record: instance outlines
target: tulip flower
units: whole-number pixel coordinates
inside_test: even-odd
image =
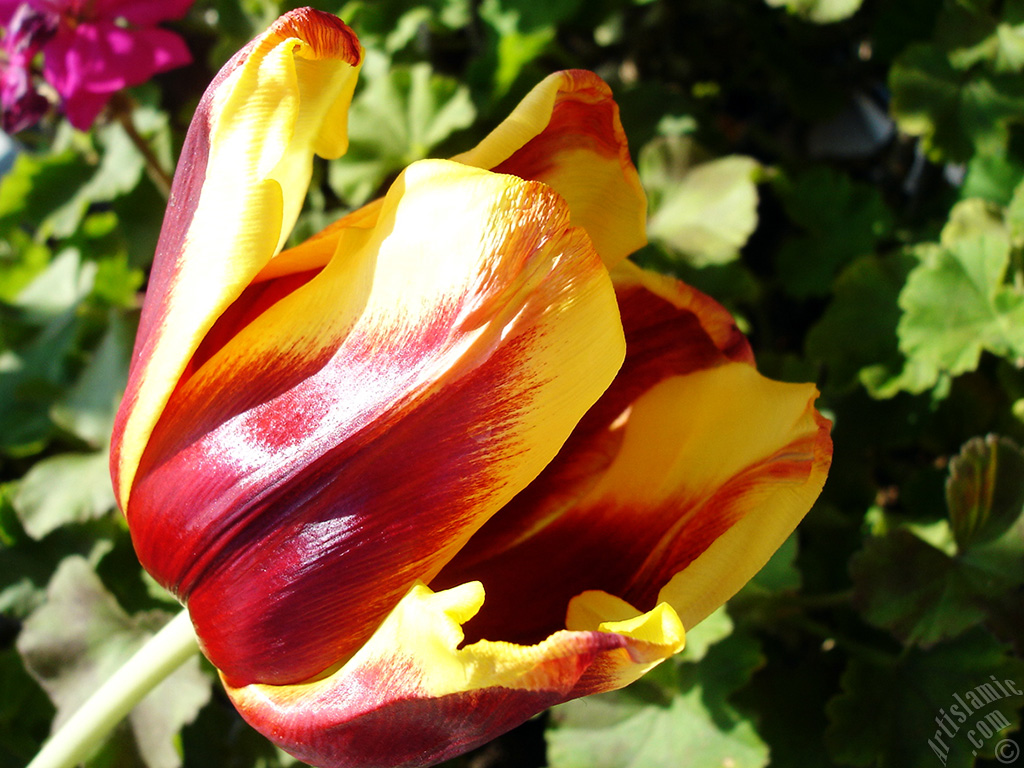
[[[453,159],[416,162],[403,171],[384,197],[348,215],[300,246],[284,249],[310,181],[313,156],[335,159],[347,150],[346,117],[363,54],[354,33],[335,17],[305,8],[288,14],[236,55],[215,78],[199,105],[184,146],[150,278],[126,394],[115,427],[111,464],[115,488],[143,566],[186,604],[200,642],[242,716],[288,752],[318,766],[426,766],[473,748],[559,701],[624,686],[683,648],[685,633],[751,579],[807,512],[824,483],[831,454],[828,422],[814,410],[814,386],[773,382],[757,373],[749,345],[723,307],[685,284],[637,268],[626,257],[644,243],[646,203],[609,88],[593,73],[572,70],[547,77],[479,146]]]

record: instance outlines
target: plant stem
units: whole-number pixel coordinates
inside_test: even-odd
[[[183,610],[150,639],[120,668],[87,699],[45,744],[27,768],[69,768],[85,761],[116,725],[154,688],[186,661],[198,652],[198,645],[187,611]]]
[[[135,127],[132,116],[134,106],[131,100],[122,92],[118,92],[112,98],[110,107],[113,115],[118,121],[129,138],[144,158],[147,172],[154,184],[165,198],[169,198],[172,182],[172,177],[161,164],[152,149],[149,143],[138,131]]]

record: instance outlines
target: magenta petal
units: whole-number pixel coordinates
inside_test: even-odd
[[[22,5],[21,0],[0,0],[0,24],[6,32],[9,26],[10,22],[18,8]]]
[[[80,24],[73,32],[62,31],[46,50],[45,75],[65,98],[70,98],[78,88],[98,93],[111,93],[125,87],[143,83],[155,73],[186,64],[192,59],[183,41],[174,33],[158,29],[131,30],[122,28],[108,22]]]
[[[27,71],[15,68],[9,68],[0,73],[0,127],[5,133],[12,135],[37,123],[50,107],[49,102],[34,89]]]
[[[76,50],[77,36],[66,27],[61,27],[58,31],[57,36],[46,46],[43,65],[43,76],[57,91],[60,96],[65,99],[76,90],[82,87],[82,67],[78,63],[82,58],[82,53]]]
[[[88,129],[112,94],[122,88],[143,83],[156,73],[186,64],[192,59],[183,41],[173,33],[159,29],[127,30],[107,21],[93,24],[81,24],[73,31],[64,28],[45,50],[44,75],[62,97],[66,114],[75,127],[84,130]]]
[[[59,27],[59,17],[52,12],[39,10],[25,4],[18,7],[6,23],[2,42],[2,46],[6,54],[8,66],[17,66],[27,70],[31,68],[31,60],[56,34]]]
[[[162,21],[176,19],[182,17],[195,0],[95,0],[93,6],[94,18],[111,20],[122,19],[133,25],[143,27],[152,26]]]
[[[89,91],[77,90],[72,97],[65,100],[63,106],[63,110],[69,122],[78,130],[88,131],[111,98],[112,93],[94,93]]]
[[[147,66],[149,71],[144,77],[136,74],[128,78],[128,86],[140,84],[149,79],[152,75],[189,64],[193,59],[183,39],[174,33],[163,29],[154,28],[131,31],[133,46],[131,50],[122,55],[133,57],[131,64],[123,60],[121,66],[128,68],[130,72],[137,73],[135,67]]]

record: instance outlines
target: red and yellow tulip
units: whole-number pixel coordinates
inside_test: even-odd
[[[286,750],[318,766],[423,766],[470,749],[559,701],[624,686],[683,647],[684,633],[739,589],[794,529],[822,488],[831,454],[828,422],[814,410],[815,387],[773,382],[757,373],[749,346],[723,307],[682,283],[637,268],[625,258],[644,243],[646,204],[609,88],[592,72],[562,72],[545,79],[481,145],[453,159],[413,163],[381,199],[341,219],[301,246],[283,249],[307,192],[314,155],[336,159],[347,150],[346,117],[363,54],[353,31],[332,16],[303,9],[284,16],[221,70],[198,107],[181,157],[150,281],[129,382],[114,434],[113,480],[142,564],[187,605],[201,643],[243,717]]]

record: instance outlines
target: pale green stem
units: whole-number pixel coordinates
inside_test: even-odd
[[[147,642],[121,667],[86,700],[46,743],[27,768],[69,768],[85,761],[110,732],[148,693],[198,651],[198,645],[187,611],[182,611]]]

